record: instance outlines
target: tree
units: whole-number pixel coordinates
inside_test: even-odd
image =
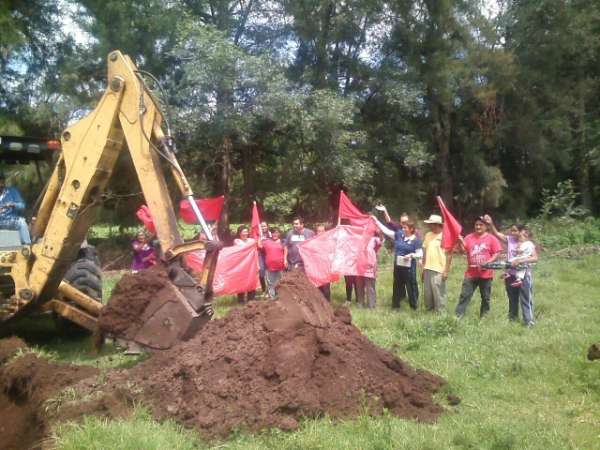
[[[532,164],[516,172],[522,175],[527,171],[529,182],[537,182],[532,191],[539,193],[540,189],[554,187],[558,181],[568,178],[575,178],[584,208],[593,209],[595,192],[592,187],[598,183],[598,174],[594,167],[594,152],[599,143],[600,133],[598,126],[598,59],[600,55],[600,45],[595,37],[600,23],[600,7],[597,2],[582,0],[571,2],[552,0],[539,0],[534,2],[509,2],[502,19],[505,26],[506,50],[514,54],[518,62],[519,77],[514,93],[509,99],[510,121],[518,132],[512,139],[517,159],[519,147]],[[538,176],[531,177],[532,170],[539,171]]]
[[[7,131],[17,134],[48,135],[60,128],[62,116],[57,117],[56,107],[60,105],[60,98],[52,91],[47,89],[48,83],[59,75],[61,69],[60,60],[56,55],[69,52],[73,45],[73,41],[59,26],[61,19],[58,1],[43,1],[34,0],[26,2],[12,1],[0,2],[0,90],[0,126]]]

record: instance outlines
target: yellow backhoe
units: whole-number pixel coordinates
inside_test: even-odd
[[[108,83],[106,91],[94,110],[62,133],[59,156],[34,215],[30,228],[32,245],[3,245],[0,238],[0,329],[18,318],[37,312],[53,311],[56,316],[92,331],[96,330],[98,317],[103,306],[98,299],[100,274],[93,255],[85,253],[85,239],[120,154],[128,151],[153,220],[162,255],[161,263],[166,265],[172,287],[172,300],[163,304],[158,310],[148,312],[148,319],[133,341],[156,348],[168,348],[179,340],[193,336],[212,316],[212,282],[220,244],[214,240],[195,202],[192,190],[175,156],[174,145],[168,125],[163,132],[165,121],[153,92],[146,86],[144,73],[138,70],[130,58],[117,50],[108,55]],[[162,167],[169,167],[182,197],[189,200],[208,240],[184,242],[177,227],[177,221]],[[203,274],[192,276],[185,267],[182,256],[189,251],[206,250]]]

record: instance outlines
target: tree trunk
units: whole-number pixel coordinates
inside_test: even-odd
[[[581,194],[581,202],[583,207],[593,212],[593,197],[592,188],[590,185],[590,162],[587,149],[586,128],[585,118],[586,114],[585,101],[583,95],[580,95],[579,98],[577,110],[573,119],[572,130],[574,138],[575,150],[574,154],[576,173],[576,184]]]
[[[231,136],[225,135],[223,141],[221,149],[222,157],[221,186],[224,198],[223,207],[219,223],[218,231],[221,239],[227,242],[231,240],[231,235],[229,227],[229,213],[228,215],[230,199],[231,182],[232,166],[231,162],[232,146]]]
[[[256,162],[255,155],[257,150],[254,145],[245,145],[242,150],[242,168],[243,182],[244,200],[248,206],[248,212],[250,212],[250,206],[254,200],[256,200],[255,184],[256,170]]]
[[[438,179],[438,190],[445,203],[449,208],[453,208],[453,181],[450,169],[450,146],[451,128],[450,107],[439,101],[432,88],[428,88],[429,106],[432,122],[432,140],[434,151],[436,155],[436,166]]]

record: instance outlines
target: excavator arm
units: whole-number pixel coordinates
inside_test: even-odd
[[[178,339],[191,336],[211,317],[212,279],[221,244],[213,240],[199,210],[195,208],[197,217],[209,240],[184,242],[179,232],[173,206],[162,167],[166,165],[173,175],[182,196],[196,206],[191,188],[175,157],[172,138],[163,132],[163,118],[157,102],[131,59],[117,50],[108,55],[108,87],[95,109],[88,115],[64,131],[61,136],[62,152],[51,176],[31,229],[33,241],[31,252],[26,247],[17,257],[21,260],[12,266],[12,276],[15,282],[15,295],[18,306],[12,316],[16,317],[34,309],[49,308],[89,329],[102,305],[62,281],[69,266],[75,259],[90,227],[93,223],[103,195],[121,152],[128,151],[156,228],[156,233],[173,287],[173,300],[147,318],[150,324],[136,339],[139,343],[165,349]],[[206,249],[204,270],[199,278],[190,276],[182,259],[185,252]],[[157,334],[161,336],[162,343],[155,343]]]

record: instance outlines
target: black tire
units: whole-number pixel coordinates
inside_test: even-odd
[[[90,296],[98,300],[102,301],[102,271],[93,247],[88,246],[80,252],[80,256],[67,271],[64,278],[69,284]],[[94,250],[93,252],[90,252],[90,248]]]
[[[95,248],[89,245],[81,248],[77,259],[65,273],[64,280],[82,292],[97,300],[102,301],[102,272]],[[55,325],[60,334],[69,335],[76,335],[89,334],[89,331],[66,319],[54,313],[54,319]]]

